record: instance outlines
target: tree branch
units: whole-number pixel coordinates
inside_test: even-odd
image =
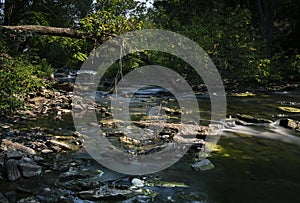
[[[74,38],[83,38],[88,35],[79,33],[74,29],[68,28],[50,27],[46,26],[30,25],[22,25],[18,26],[2,26],[0,27],[11,31],[24,32],[34,32],[41,35],[45,35],[58,36]]]

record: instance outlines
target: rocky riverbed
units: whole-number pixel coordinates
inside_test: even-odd
[[[86,104],[80,103],[80,98],[76,99],[76,104],[72,104],[73,93],[65,90],[53,90],[43,89],[39,92],[28,94],[26,101],[27,108],[16,112],[12,115],[7,114],[1,118],[0,178],[1,183],[0,190],[0,202],[101,202],[105,201],[112,202],[153,202],[167,197],[155,197],[159,194],[150,187],[176,187],[183,188],[187,187],[184,183],[170,182],[163,182],[160,177],[145,176],[140,177],[127,176],[110,171],[104,168],[91,158],[80,157],[84,142],[84,136],[72,128],[66,131],[54,125],[63,122],[65,117],[70,117],[73,108],[82,110],[89,109],[94,109],[106,117],[111,115],[107,109],[94,102]],[[178,133],[181,129],[180,125],[170,125],[154,138],[142,142],[138,139],[134,139],[123,133],[119,134],[114,121],[103,120],[98,124],[110,130],[105,136],[117,138],[122,146],[133,155],[152,153],[160,146],[175,141],[181,142],[185,140]],[[199,147],[203,146],[203,139],[207,133],[207,129],[203,127],[184,129],[198,139],[188,140]],[[54,126],[42,127],[36,127],[34,123],[45,118]],[[150,124],[140,122],[135,124],[146,128]],[[178,114],[175,110],[167,108],[164,110],[173,114]],[[31,125],[25,124],[31,121]]]
[[[0,159],[0,202],[167,202],[206,201],[205,195],[187,192],[188,185],[185,183],[167,180],[162,176],[127,176],[108,170],[96,162],[83,149],[85,136],[75,130],[70,118],[72,107],[79,110],[92,109],[99,112],[100,117],[108,119],[100,119],[98,124],[107,130],[104,135],[109,139],[117,140],[123,149],[134,156],[143,154],[154,153],[162,148],[167,144],[173,142],[186,142],[193,145],[188,155],[188,162],[184,163],[185,167],[203,171],[214,169],[214,164],[208,159],[201,160],[201,149],[205,145],[204,138],[209,135],[209,128],[204,126],[196,126],[192,124],[181,126],[177,123],[167,125],[165,129],[150,139],[136,139],[121,131],[115,126],[124,125],[123,121],[111,120],[111,113],[108,108],[92,101],[87,104],[80,103],[80,98],[76,98],[77,104],[72,104],[73,95],[68,86],[59,90],[43,89],[39,92],[29,94],[26,99],[27,109],[18,111],[11,115],[7,114],[0,119],[1,125],[0,134],[1,138]],[[232,119],[236,125],[246,126],[250,123],[255,123],[265,125],[273,124],[276,119],[276,125],[299,132],[300,126],[299,122],[288,117],[277,117],[273,119],[256,117],[245,114],[235,114]],[[137,121],[133,123],[141,128],[162,129],[159,123]],[[165,107],[165,111],[169,117],[180,116],[181,112],[175,109]],[[297,108],[285,108],[279,107],[278,110],[293,113]],[[185,135],[189,134],[194,139],[186,140],[179,132],[184,132]],[[172,195],[165,194],[165,188],[172,188]],[[41,120],[45,120],[49,125],[45,126],[38,124]],[[281,103],[278,105],[295,105],[288,103]],[[60,125],[68,125],[63,127]]]

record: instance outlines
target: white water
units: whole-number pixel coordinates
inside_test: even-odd
[[[283,142],[299,145],[300,147],[300,137],[298,137],[297,137],[297,132],[294,130],[290,129],[286,129],[278,125],[278,121],[268,124],[258,124],[248,123],[245,125],[236,125],[234,120],[229,120],[224,122],[224,127],[222,130],[222,136],[232,136],[232,133],[239,134],[256,137],[270,139],[277,140]],[[298,132],[298,136],[300,135]]]

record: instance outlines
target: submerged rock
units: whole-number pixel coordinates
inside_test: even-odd
[[[211,163],[211,161],[207,159],[204,159],[200,161],[195,163],[195,164],[192,165],[192,168],[196,170],[207,171],[205,170],[210,170],[216,167]]]

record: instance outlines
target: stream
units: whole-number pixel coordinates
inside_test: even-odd
[[[179,183],[184,185],[146,185],[145,188],[151,190],[157,195],[153,198],[149,198],[146,194],[128,198],[108,198],[104,200],[85,200],[77,197],[68,202],[87,202],[191,202],[195,203],[204,202],[299,202],[300,180],[300,132],[279,126],[278,119],[287,118],[300,121],[300,113],[284,111],[278,107],[287,107],[300,108],[300,92],[290,92],[282,92],[262,93],[255,95],[237,95],[232,94],[227,96],[227,119],[223,124],[222,135],[216,148],[208,159],[212,162],[215,168],[205,171],[197,171],[192,168],[193,157],[188,153],[181,158],[179,162],[164,170],[153,174],[137,177],[146,181],[160,180],[160,182]],[[95,174],[90,176],[89,180],[100,181],[121,181],[126,185],[132,177],[112,171],[98,164],[85,150],[81,150],[57,156],[57,161],[61,163],[70,162],[81,170],[90,172],[101,171],[101,175]],[[23,192],[17,195],[13,192],[17,187],[30,188],[38,193],[42,189],[51,188],[52,192],[58,192],[53,188],[61,186],[58,180],[59,174],[53,170],[38,177],[20,180],[16,182],[6,182],[4,186],[1,182],[0,190],[12,202],[28,195]],[[148,105],[168,101],[164,103],[168,108],[178,108],[177,102],[167,94],[157,98],[152,92],[146,91],[131,101],[131,118],[138,121],[146,114],[144,102]],[[35,126],[52,129],[59,135],[66,136],[72,135],[74,128],[71,115],[67,115],[60,121],[54,121],[46,116],[34,121],[29,121],[22,124],[24,128]],[[210,115],[210,102],[208,94],[199,94],[197,97],[200,109],[200,124],[206,125]],[[248,122],[242,125],[237,124],[235,114],[247,115],[257,118],[272,120],[268,123],[254,123]],[[109,102],[105,99],[97,101],[108,106]],[[99,114],[97,119],[101,120],[106,116]],[[41,197],[40,202],[51,202],[51,200],[45,200]],[[169,119],[177,123],[176,116]]]

